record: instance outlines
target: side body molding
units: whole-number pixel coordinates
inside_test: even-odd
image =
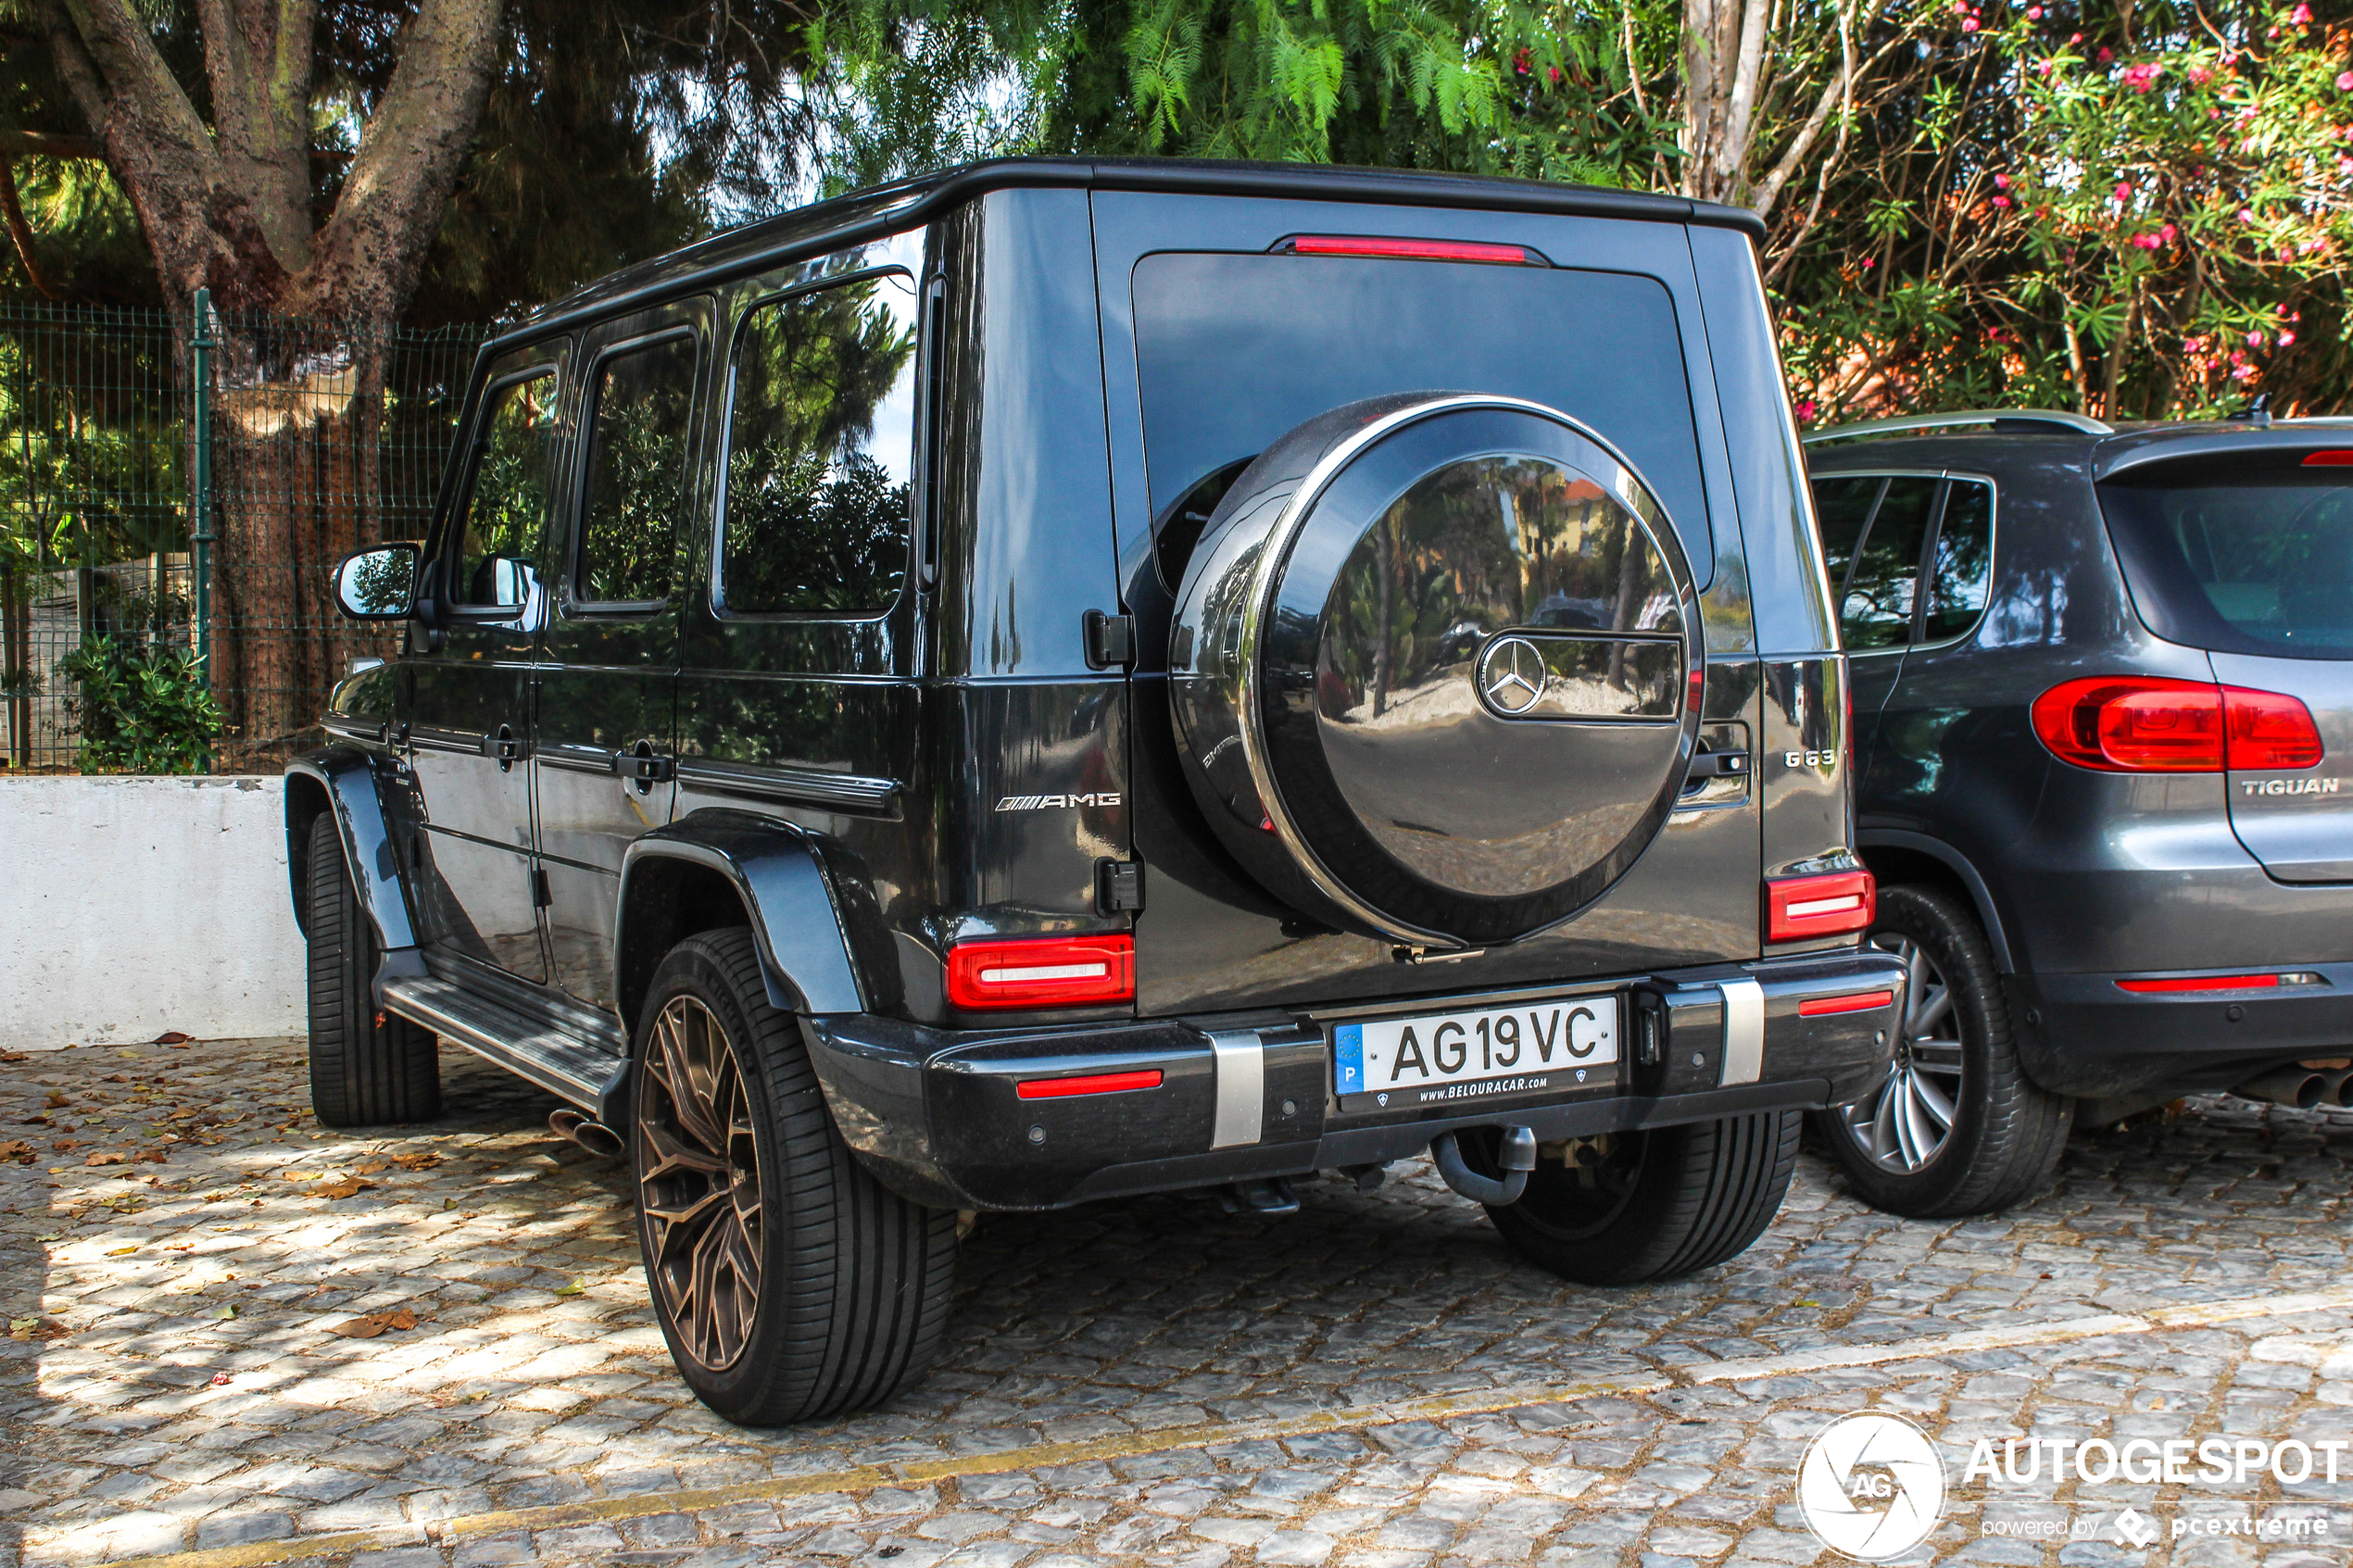
[[[615,955],[615,994],[631,1023],[648,981],[667,947],[656,933],[683,926],[651,907],[666,897],[664,872],[686,863],[716,873],[733,886],[749,918],[770,1004],[783,1010],[813,1013],[855,1013],[868,1008],[843,921],[818,847],[807,834],[788,823],[748,811],[720,808],[703,809],[638,837],[624,853]],[[688,918],[682,929],[704,929],[714,922]]]
[[[354,868],[360,901],[374,923],[382,950],[388,956],[419,946],[376,774],[386,761],[355,746],[333,746],[307,754],[290,762],[284,805],[292,897],[298,925],[306,923],[305,888],[310,824],[322,809],[333,811],[348,864]]]

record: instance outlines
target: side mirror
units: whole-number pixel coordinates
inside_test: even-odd
[[[337,606],[346,616],[359,621],[405,620],[414,612],[422,551],[416,544],[403,542],[357,552],[346,558],[335,570],[334,595]]]

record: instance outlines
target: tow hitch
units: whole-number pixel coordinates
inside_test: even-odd
[[[1531,1128],[1523,1126],[1504,1128],[1498,1156],[1504,1174],[1500,1181],[1482,1176],[1471,1170],[1462,1158],[1454,1131],[1441,1134],[1431,1142],[1430,1150],[1442,1179],[1452,1190],[1470,1200],[1489,1207],[1514,1204],[1522,1195],[1537,1160],[1537,1140]]]

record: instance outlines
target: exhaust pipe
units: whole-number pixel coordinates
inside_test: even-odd
[[[2324,1106],[2341,1109],[2353,1109],[2353,1069],[2339,1069],[2322,1073],[2323,1086],[2321,1103]]]
[[[2234,1085],[2230,1092],[2235,1096],[2301,1110],[2312,1110],[2321,1104],[2329,1088],[2326,1074],[2296,1066],[2274,1069]]]
[[[619,1133],[575,1110],[564,1107],[550,1113],[547,1123],[551,1130],[598,1159],[617,1160],[625,1152],[626,1143]]]
[[[1442,1179],[1451,1189],[1468,1199],[1488,1206],[1505,1206],[1519,1200],[1536,1163],[1537,1140],[1531,1128],[1522,1126],[1504,1129],[1499,1157],[1504,1174],[1499,1182],[1472,1172],[1462,1157],[1454,1132],[1442,1133],[1431,1141],[1430,1151]]]

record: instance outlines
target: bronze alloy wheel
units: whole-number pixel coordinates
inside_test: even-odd
[[[707,1371],[723,1371],[742,1357],[760,1301],[764,1220],[759,1157],[746,1081],[734,1045],[713,1011],[690,995],[671,998],[654,1022],[643,1068],[647,1079],[638,1095],[635,1163],[649,1272],[683,1351]]]

